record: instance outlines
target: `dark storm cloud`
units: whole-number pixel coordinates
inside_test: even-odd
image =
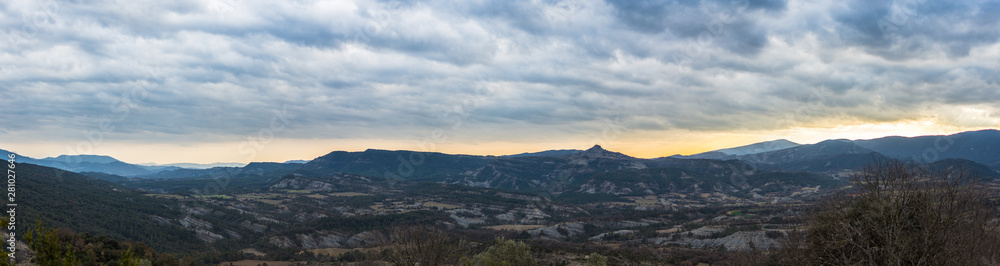
[[[615,8],[615,16],[635,30],[650,33],[658,33],[662,32],[670,26],[667,22],[669,13],[668,9],[676,6],[677,2],[644,0],[637,1],[619,0],[606,1]]]
[[[658,34],[666,32],[681,40],[702,42],[709,38],[713,43],[729,51],[739,55],[756,55],[767,43],[766,30],[758,27],[752,18],[764,15],[772,16],[779,15],[786,7],[785,1],[748,1],[744,0],[726,1],[613,1],[607,2],[615,8],[615,16],[632,30],[647,34]]]
[[[588,135],[613,120],[636,130],[702,130],[777,129],[828,119],[888,121],[940,116],[964,108],[981,109],[996,120],[998,92],[1000,1],[941,2],[913,0],[885,1],[594,1],[572,0],[520,1],[338,1],[258,2],[246,0],[173,1],[107,1],[83,4],[71,1],[14,1],[1,4],[0,106],[19,106],[0,119],[11,139],[75,140],[104,121],[114,117],[114,138],[170,142],[240,138],[267,126],[268,119],[282,109],[293,115],[292,126],[283,136],[298,138],[402,138],[420,136],[435,128],[475,133],[483,139],[508,140],[514,133]]]
[[[952,57],[966,57],[972,47],[996,43],[1000,33],[995,30],[999,25],[997,15],[998,3],[994,1],[929,1],[909,0],[907,1],[849,1],[845,3],[846,8],[835,10],[834,16],[840,27],[840,36],[846,44],[864,47],[868,52],[893,60],[903,60],[926,56],[931,53],[942,51]]]

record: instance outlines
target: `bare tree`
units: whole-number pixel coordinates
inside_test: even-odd
[[[453,265],[459,263],[459,259],[468,254],[468,245],[462,241],[448,236],[445,232],[437,228],[412,226],[414,227],[397,227],[389,229],[389,236],[383,236],[379,241],[383,249],[382,254],[384,259],[395,265]]]
[[[748,241],[748,250],[744,250],[730,251],[727,257],[727,260],[719,263],[723,265],[734,265],[749,266],[768,265],[776,263],[773,256],[769,256],[771,252],[768,250],[762,250],[757,248],[753,241]]]
[[[964,171],[931,173],[926,170],[900,161],[877,161],[856,175],[851,192],[836,196],[823,203],[808,221],[808,226],[803,235],[792,234],[785,242],[784,262],[791,264],[911,265],[994,265],[1000,263],[1000,234],[996,220],[995,206],[990,202],[988,190],[979,184],[977,178]]]

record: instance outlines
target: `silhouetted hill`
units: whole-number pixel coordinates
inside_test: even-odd
[[[206,169],[216,167],[242,167],[247,165],[243,163],[229,162],[220,162],[216,163],[210,163],[206,164],[196,163],[179,163],[159,164],[151,163],[143,164],[139,164],[155,172],[167,170],[171,170],[183,168],[194,169]]]
[[[603,148],[599,145],[596,145],[584,151],[579,153],[575,153],[566,155],[566,157],[573,158],[605,159],[622,160],[636,160],[636,158],[617,152],[609,151]]]
[[[717,150],[715,151],[730,155],[743,155],[766,152],[775,151],[800,146],[800,144],[783,139],[763,142],[737,147]]]
[[[670,156],[676,158],[699,159],[734,159],[742,155],[761,153],[785,149],[801,145],[784,139],[776,140],[756,143],[748,145],[731,148],[723,149],[685,156],[678,155]]]
[[[127,163],[119,161],[104,163],[89,162],[69,163],[57,161],[44,160],[39,163],[45,164],[44,165],[78,173],[81,172],[98,172],[129,177],[145,175],[152,173],[153,172],[142,166]]]
[[[99,172],[109,174],[129,177],[149,174],[153,173],[158,169],[153,169],[149,167],[126,163],[109,156],[97,155],[62,155],[55,157],[50,157],[39,159],[18,155],[18,161],[38,165],[45,166],[78,173],[83,172]],[[5,156],[11,152],[4,150],[0,150],[0,155]]]
[[[775,151],[739,156],[739,159],[753,164],[762,169],[797,171],[824,172],[848,169],[859,169],[871,161],[884,157],[872,151],[859,146],[849,140],[840,139],[836,140],[827,140],[815,144],[803,145]]]
[[[890,157],[905,160],[914,160],[925,163],[950,158],[956,158],[965,159],[996,167],[1000,166],[1000,130],[987,130],[964,132],[952,135],[909,137],[887,137],[868,140],[858,140],[854,141],[857,145],[880,153]]]
[[[685,156],[683,155],[675,155],[669,156],[669,158],[686,159],[714,159],[718,160],[733,159],[738,157],[738,156],[716,151],[707,152]]]
[[[304,165],[295,172],[308,176],[317,176],[332,175],[338,173],[346,173],[366,176],[396,178],[422,178],[455,174],[476,169],[485,165],[496,157],[488,156],[454,155],[431,152],[405,151],[394,151],[370,149],[362,152],[354,152],[336,151],[317,158]]]
[[[503,157],[559,157],[581,152],[583,150],[569,149],[564,149],[560,150],[550,150],[537,152],[527,153],[523,153],[510,155],[506,155]]]
[[[968,173],[976,176],[982,179],[988,180],[1000,178],[1000,171],[991,168],[985,165],[970,160],[962,159],[951,158],[940,160],[926,165],[928,169],[931,173],[944,172],[964,171]]]
[[[56,157],[43,158],[42,160],[53,161],[63,161],[67,162],[80,163],[84,162],[100,164],[106,164],[120,161],[116,159],[109,156],[99,155],[60,155]]]

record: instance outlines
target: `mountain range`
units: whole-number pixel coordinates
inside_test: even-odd
[[[604,150],[599,145],[587,150],[564,149],[500,156],[453,155],[432,152],[369,150],[358,152],[335,151],[311,161],[295,160],[285,163],[303,166],[296,171],[304,173],[342,172],[370,176],[425,179],[458,184],[525,189],[574,181],[573,166],[597,163],[595,171],[619,170],[623,168],[637,169],[675,164],[689,159],[728,160],[739,160],[755,169],[832,173],[859,168],[872,160],[891,158],[922,163],[931,163],[945,159],[959,159],[968,160],[995,169],[1000,169],[1000,130],[981,130],[938,136],[903,137],[895,136],[864,140],[835,139],[804,145],[781,139],[685,156],[677,155],[662,158],[642,159]],[[75,172],[95,172],[131,178],[173,178],[202,176],[219,169],[236,169],[245,166],[237,163],[144,165],[126,163],[109,156],[97,155],[62,155],[40,159],[19,156],[18,161]],[[592,161],[596,158],[618,160],[616,164],[602,165],[603,161]],[[525,175],[547,176],[543,180],[524,180]],[[0,149],[0,155],[7,155],[8,151]]]
[[[255,246],[259,251],[362,247],[373,238],[365,232],[394,225],[433,224],[470,228],[470,224],[494,225],[517,224],[553,226],[551,232],[534,232],[563,240],[590,229],[589,237],[627,227],[599,223],[591,218],[602,216],[619,224],[625,217],[649,224],[659,223],[640,219],[648,208],[662,208],[697,216],[691,208],[705,208],[704,218],[722,217],[724,206],[770,204],[792,206],[849,185],[846,177],[874,161],[894,158],[919,164],[931,171],[965,170],[992,181],[1000,180],[1000,131],[987,130],[950,135],[908,138],[890,137],[867,140],[832,139],[813,144],[798,144],[783,139],[692,155],[640,159],[596,145],[586,150],[556,150],[501,156],[460,155],[420,151],[370,149],[356,152],[335,151],[306,162],[256,162],[241,166],[222,166],[200,169],[169,166],[157,169],[125,163],[111,157],[94,155],[60,156],[41,159],[17,157],[18,195],[28,216],[56,227],[66,227],[81,233],[104,234],[116,239],[142,241],[160,250],[183,253],[207,250],[234,252]],[[556,230],[575,223],[581,231]],[[65,167],[66,172],[44,164]]]
[[[61,155],[54,157],[49,157],[38,159],[25,156],[18,154],[16,161],[54,168],[67,171],[80,173],[89,172],[101,173],[125,177],[144,178],[157,178],[166,176],[161,172],[169,172],[179,170],[200,170],[221,167],[228,167],[239,168],[248,165],[243,163],[216,163],[208,164],[186,163],[158,164],[151,163],[137,164],[133,164],[124,162],[109,156],[101,155]],[[293,160],[285,163],[294,164],[302,164],[309,161],[301,160]],[[0,149],[0,156],[7,157],[11,152],[6,150]]]
[[[695,156],[676,156],[648,159],[637,158],[604,149],[599,145],[583,151],[551,153],[544,152],[517,156],[478,156],[409,151],[368,150],[361,152],[333,152],[315,159],[291,173],[300,176],[320,179],[341,174],[347,174],[401,180],[422,181],[535,193],[556,197],[565,193],[655,194],[673,189],[688,190],[698,186],[703,191],[738,192],[743,188],[767,186],[770,181],[786,184],[794,183],[800,186],[832,184],[876,161],[892,158],[908,160],[908,154],[891,153],[894,158],[864,147],[854,141],[839,139],[823,141],[815,144],[800,145],[785,141],[748,146],[744,149],[730,149],[731,154],[718,158],[699,158]],[[933,163],[934,167],[945,169],[960,167],[987,178],[1000,177],[1000,172],[987,165],[997,165],[1000,156],[978,161],[972,159],[990,158],[979,153],[967,154],[956,152],[947,155],[958,157],[929,162],[912,161],[919,164]],[[982,143],[989,141],[961,136],[954,136],[956,145],[970,141]],[[1000,144],[1000,135],[982,134],[986,138],[994,138],[993,143]],[[772,150],[775,146],[788,146],[788,148]],[[650,181],[655,183],[634,183],[640,180]],[[768,150],[763,152],[747,153],[752,150]],[[696,177],[687,182],[681,177]]]
[[[226,162],[224,163],[212,163],[208,164],[190,163],[174,163],[166,164],[146,163],[142,163],[138,165],[149,167],[173,167],[195,169],[206,169],[216,167],[242,167],[246,165],[245,163],[231,162]],[[298,163],[304,163],[303,161]]]
[[[945,159],[960,159],[972,161],[996,169],[1000,169],[1000,130],[986,130],[965,132],[949,135],[909,137],[894,136],[864,140],[854,140],[840,139],[823,141],[815,144],[799,145],[783,140],[765,142],[729,149],[724,149],[686,156],[670,156],[676,158],[719,159],[723,160],[734,159],[787,169],[790,164],[827,163],[835,163],[833,158],[837,158],[849,168],[856,167],[857,163],[849,163],[844,161],[857,161],[865,157],[890,158],[921,163],[931,163]],[[741,151],[756,149],[762,151],[755,153],[745,153]],[[775,148],[784,145],[788,148]]]
[[[109,156],[97,155],[60,155],[60,156],[37,159],[18,154],[15,161],[50,167],[72,172],[97,172],[130,177],[152,174],[160,171],[178,169],[180,167],[170,166],[145,166],[126,163]],[[0,154],[6,158],[10,151],[0,149]]]

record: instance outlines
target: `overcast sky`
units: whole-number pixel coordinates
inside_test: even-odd
[[[966,130],[1000,127],[1000,1],[848,0],[788,1],[545,1],[260,1],[238,0],[196,1],[115,1],[17,0],[0,2],[0,147],[37,158],[65,154],[106,154],[133,163],[285,161],[292,159],[311,159],[334,150],[399,149],[476,154],[506,154],[549,149],[584,149],[596,144],[641,158],[693,153],[782,138],[806,144],[829,138],[871,138],[889,135],[948,134]]]

